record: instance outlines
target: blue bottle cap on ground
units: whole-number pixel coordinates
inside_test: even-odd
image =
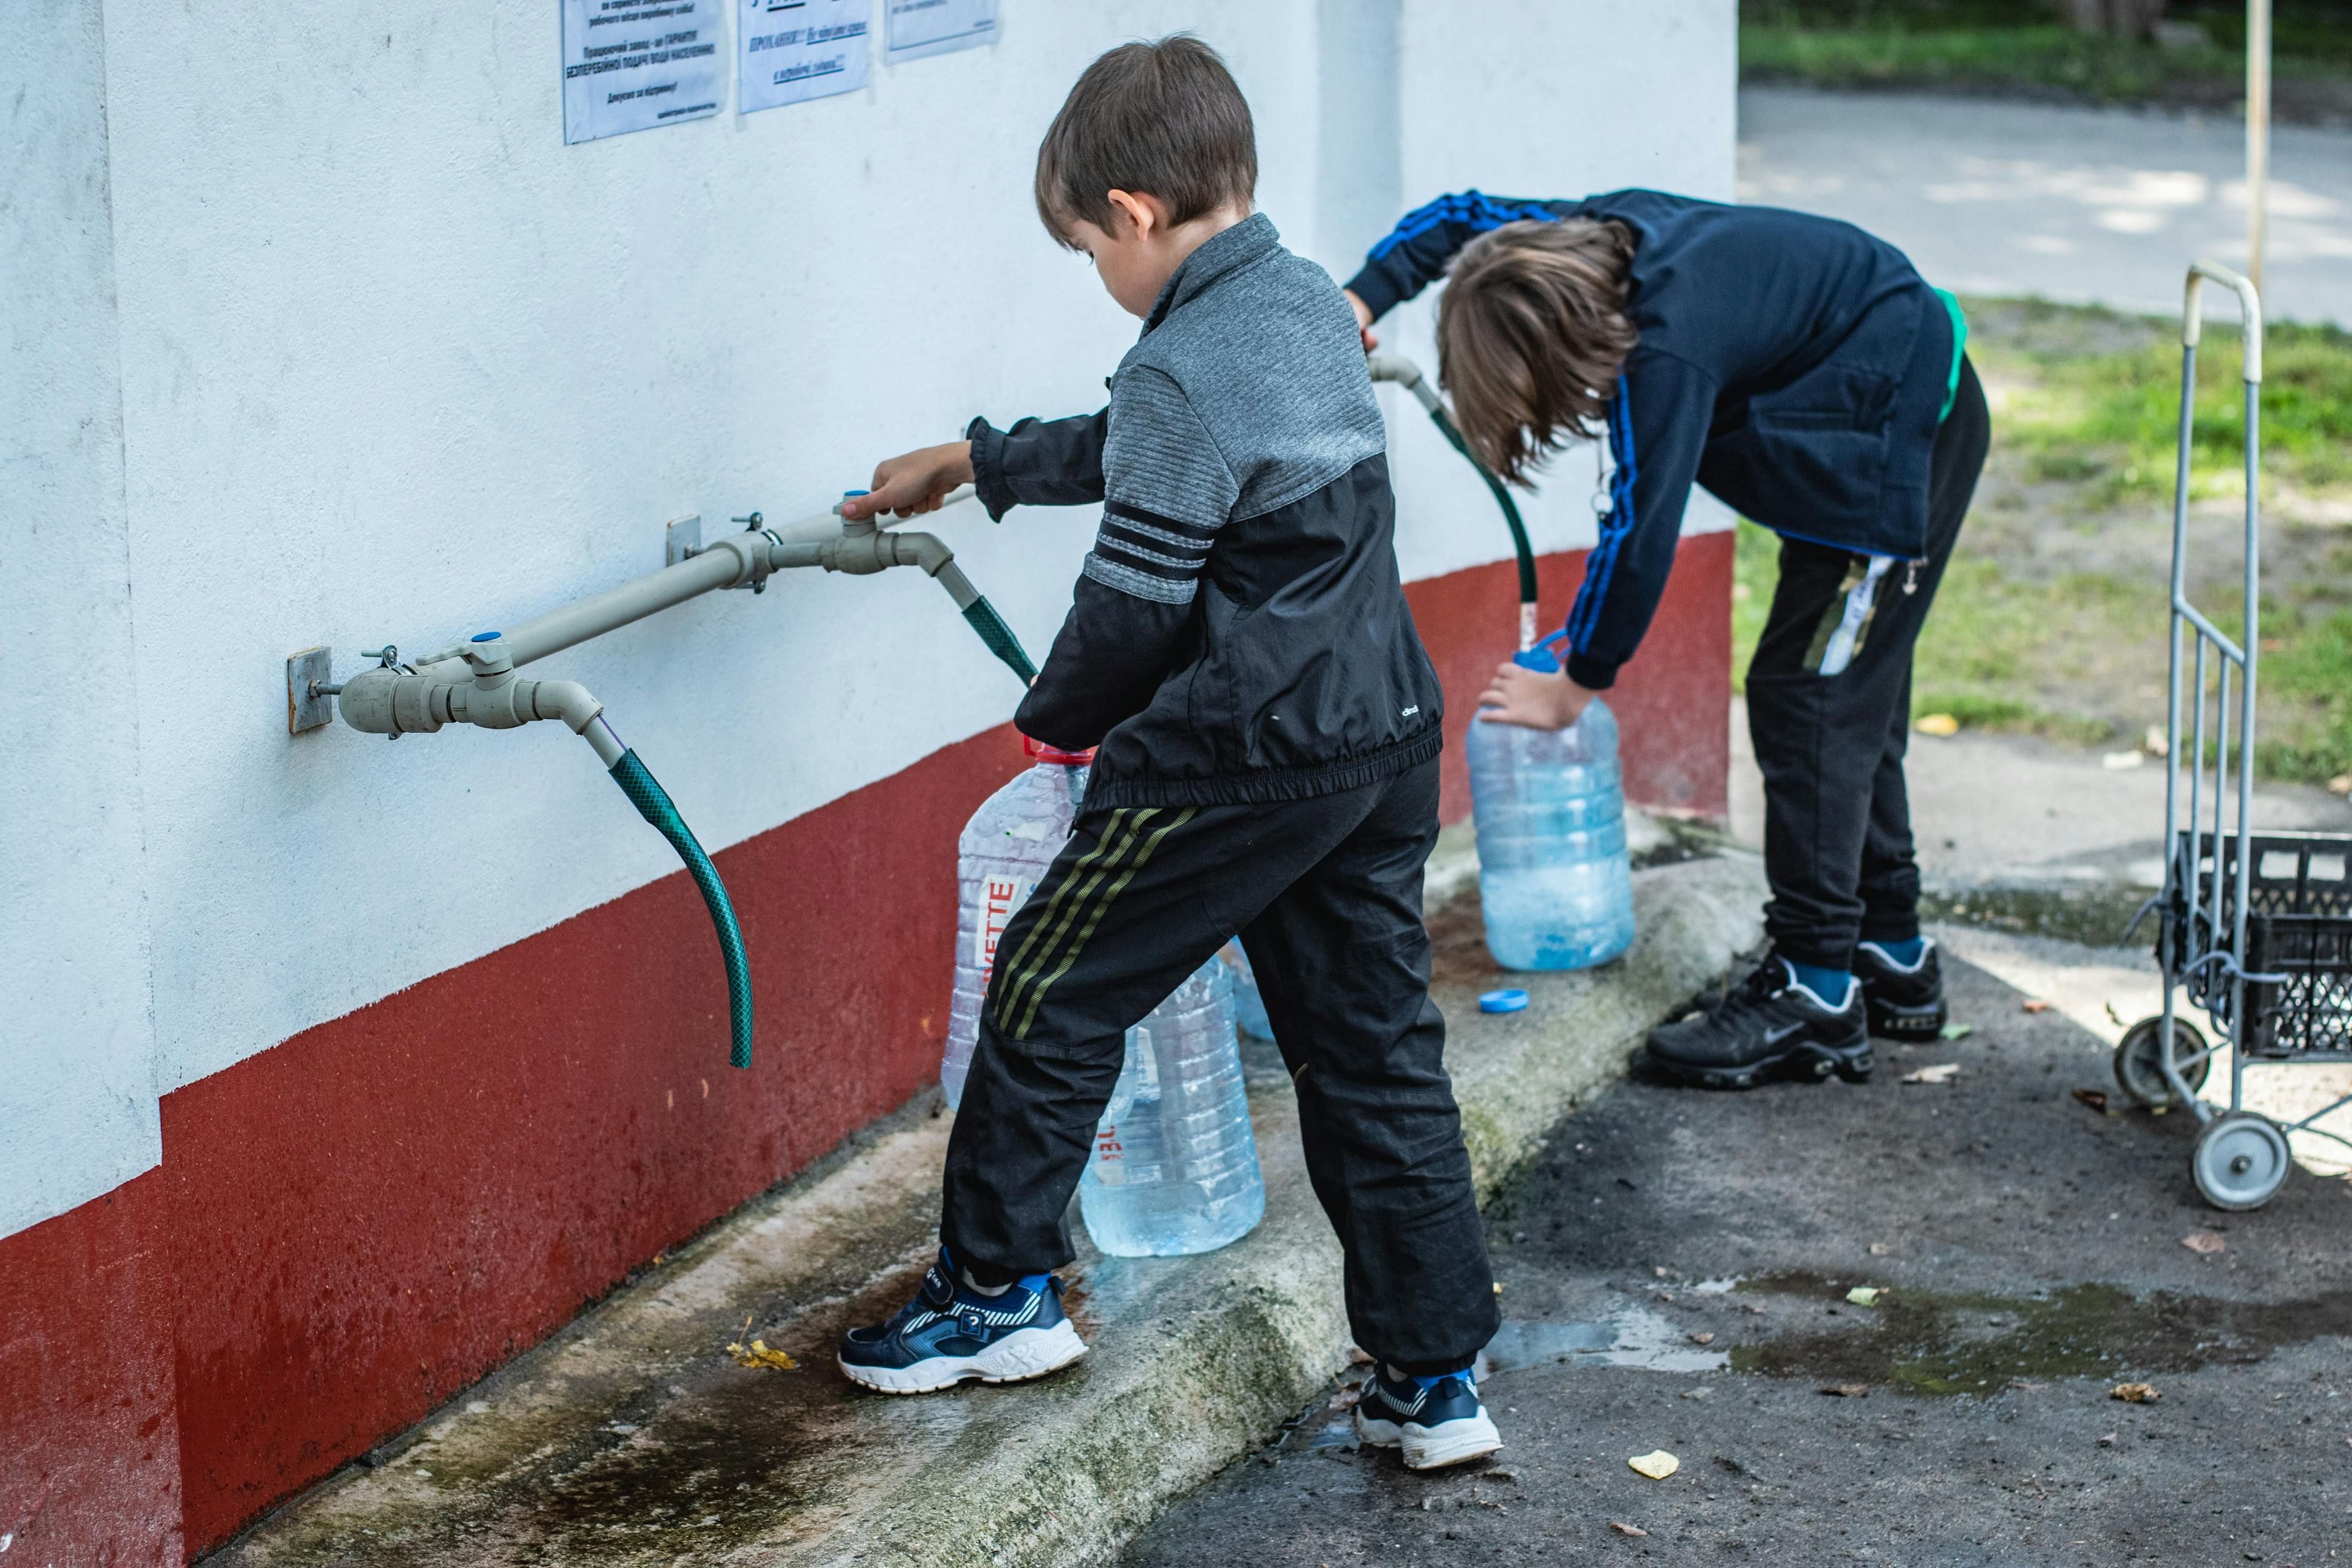
[[[1525,1009],[1529,1004],[1529,994],[1525,989],[1508,988],[1484,993],[1478,999],[1479,1009],[1485,1013],[1496,1014],[1515,1012]]]

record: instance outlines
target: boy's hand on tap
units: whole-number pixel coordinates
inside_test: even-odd
[[[1564,673],[1547,673],[1507,662],[1501,666],[1478,700],[1482,719],[1538,729],[1558,730],[1575,722],[1598,692],[1577,684]]]
[[[844,499],[840,514],[846,520],[860,521],[891,511],[901,519],[938,510],[950,491],[974,479],[970,440],[961,440],[911,451],[885,460],[876,468],[867,495]]]

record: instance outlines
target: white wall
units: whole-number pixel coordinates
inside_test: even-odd
[[[1470,8],[1450,0],[1402,0],[1402,208],[1465,189],[1532,199],[1570,198],[1636,185],[1717,200],[1733,200],[1736,174],[1737,23],[1733,0],[1492,0]],[[1412,405],[1390,393],[1391,452],[1401,514],[1423,525],[1401,535],[1400,556],[1408,577],[1454,569],[1455,542],[1436,521],[1465,526],[1488,546],[1481,559],[1508,554],[1489,494]],[[1538,552],[1589,547],[1597,536],[1595,452],[1588,447],[1561,453],[1522,510]],[[1390,317],[1383,341],[1435,372],[1434,289]],[[1731,527],[1730,511],[1703,491],[1694,491],[1685,533]]]
[[[0,1214],[0,1232],[90,1195],[155,1159],[152,1096],[668,873],[676,861],[561,727],[381,740],[334,728],[285,734],[283,658],[324,642],[344,673],[386,639],[416,653],[655,569],[668,516],[815,512],[890,451],[953,436],[968,417],[1091,410],[1135,326],[1035,224],[1028,191],[1034,143],[1076,72],[1109,44],[1189,26],[1226,52],[1258,118],[1262,205],[1306,252],[1344,268],[1404,205],[1463,184],[1544,195],[1646,180],[1715,192],[1730,188],[1732,0],[1668,0],[1675,26],[1591,0],[1365,0],[1370,20],[1334,0],[1006,0],[996,47],[877,70],[865,92],[564,147],[552,0],[382,0],[373,7],[170,7],[120,0],[105,8],[103,102],[85,89],[75,157],[111,183],[116,311],[58,286],[58,321],[119,337],[120,391],[121,432],[35,502],[42,516],[114,519],[80,535],[70,595],[37,592],[36,624],[111,627],[71,678],[108,669],[104,721],[0,773],[13,796],[87,778],[87,871],[44,847],[36,881],[115,945],[57,942],[139,983],[100,992],[136,1080],[98,1158]],[[930,584],[912,573],[860,581],[804,573],[677,610],[538,667],[587,683],[713,848],[757,834],[1008,717],[1019,692]],[[1000,530],[970,508],[940,527],[1034,652],[1049,640],[1093,527],[1090,513],[1021,512]],[[1472,497],[1465,530],[1409,507],[1403,558],[1416,576],[1507,552],[1485,496],[1412,413],[1402,441],[1432,498]],[[89,1022],[61,1014],[7,1045],[54,1079],[90,1073]],[[46,451],[61,452],[111,420],[111,381],[44,411]],[[46,1102],[0,1099],[0,1191],[47,1134]],[[58,276],[93,276],[80,253],[50,252],[12,206],[10,236]],[[139,908],[142,887],[152,923],[153,1063],[145,1065]],[[37,658],[5,673],[10,697],[55,685]],[[1560,83],[1604,79],[1609,101],[1564,107]],[[1662,140],[1653,106],[1664,97],[1685,116]],[[1385,119],[1399,141],[1358,141]],[[1318,65],[1349,85],[1327,100]]]
[[[98,0],[33,0],[11,12],[10,47],[0,58],[0,104],[6,104],[7,156],[0,161],[0,1235],[64,1211],[154,1164],[160,1149],[152,1064],[146,910],[142,900],[138,703],[132,671],[133,625],[123,502],[121,424],[106,175],[106,100]]]

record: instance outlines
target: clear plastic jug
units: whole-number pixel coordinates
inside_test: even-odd
[[[1469,730],[1468,747],[1486,944],[1496,963],[1507,969],[1535,971],[1593,966],[1623,953],[1635,933],[1615,720],[1607,704],[1596,697],[1575,723],[1559,731],[1541,731],[1475,718]],[[1530,668],[1558,669],[1557,663],[1540,647],[1517,657]]]
[[[1067,841],[1082,801],[1092,752],[1072,754],[1029,741],[1026,752],[1039,761],[986,800],[963,830],[959,846],[959,914],[955,976],[940,1079],[950,1109],[960,1105],[998,942],[1006,926]]]
[[[1097,1247],[1108,1255],[1127,1257],[1188,1255],[1213,1250],[1245,1236],[1264,1215],[1265,1188],[1255,1146],[1234,1026],[1232,971],[1214,956],[1127,1036],[1127,1058],[1078,1187],[1082,1216]]]

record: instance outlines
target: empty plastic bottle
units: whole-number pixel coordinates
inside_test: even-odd
[[[1559,731],[1544,731],[1476,719],[1470,727],[1468,747],[1486,943],[1496,963],[1513,970],[1563,970],[1596,965],[1625,952],[1634,929],[1615,720],[1604,701],[1595,698],[1576,723]],[[1517,656],[1529,668],[1557,669],[1557,663],[1541,647]]]
[[[1237,938],[1228,942],[1220,952],[1220,956],[1232,971],[1236,1026],[1241,1033],[1253,1038],[1271,1042],[1275,1038],[1267,1012],[1255,980],[1254,968]]]
[[[978,1024],[999,941],[1005,928],[1067,840],[1083,797],[1092,752],[1067,753],[1029,740],[1025,750],[1038,763],[997,791],[975,814],[960,837],[959,920],[955,976],[941,1081],[950,1109],[959,1105],[976,1039]]]
[[[1265,1192],[1255,1150],[1234,1029],[1232,971],[1214,956],[1127,1036],[1127,1060],[1103,1117],[1079,1188],[1082,1215],[1096,1246],[1106,1254],[1126,1257],[1188,1255],[1213,1250],[1245,1236],[1263,1216]]]

